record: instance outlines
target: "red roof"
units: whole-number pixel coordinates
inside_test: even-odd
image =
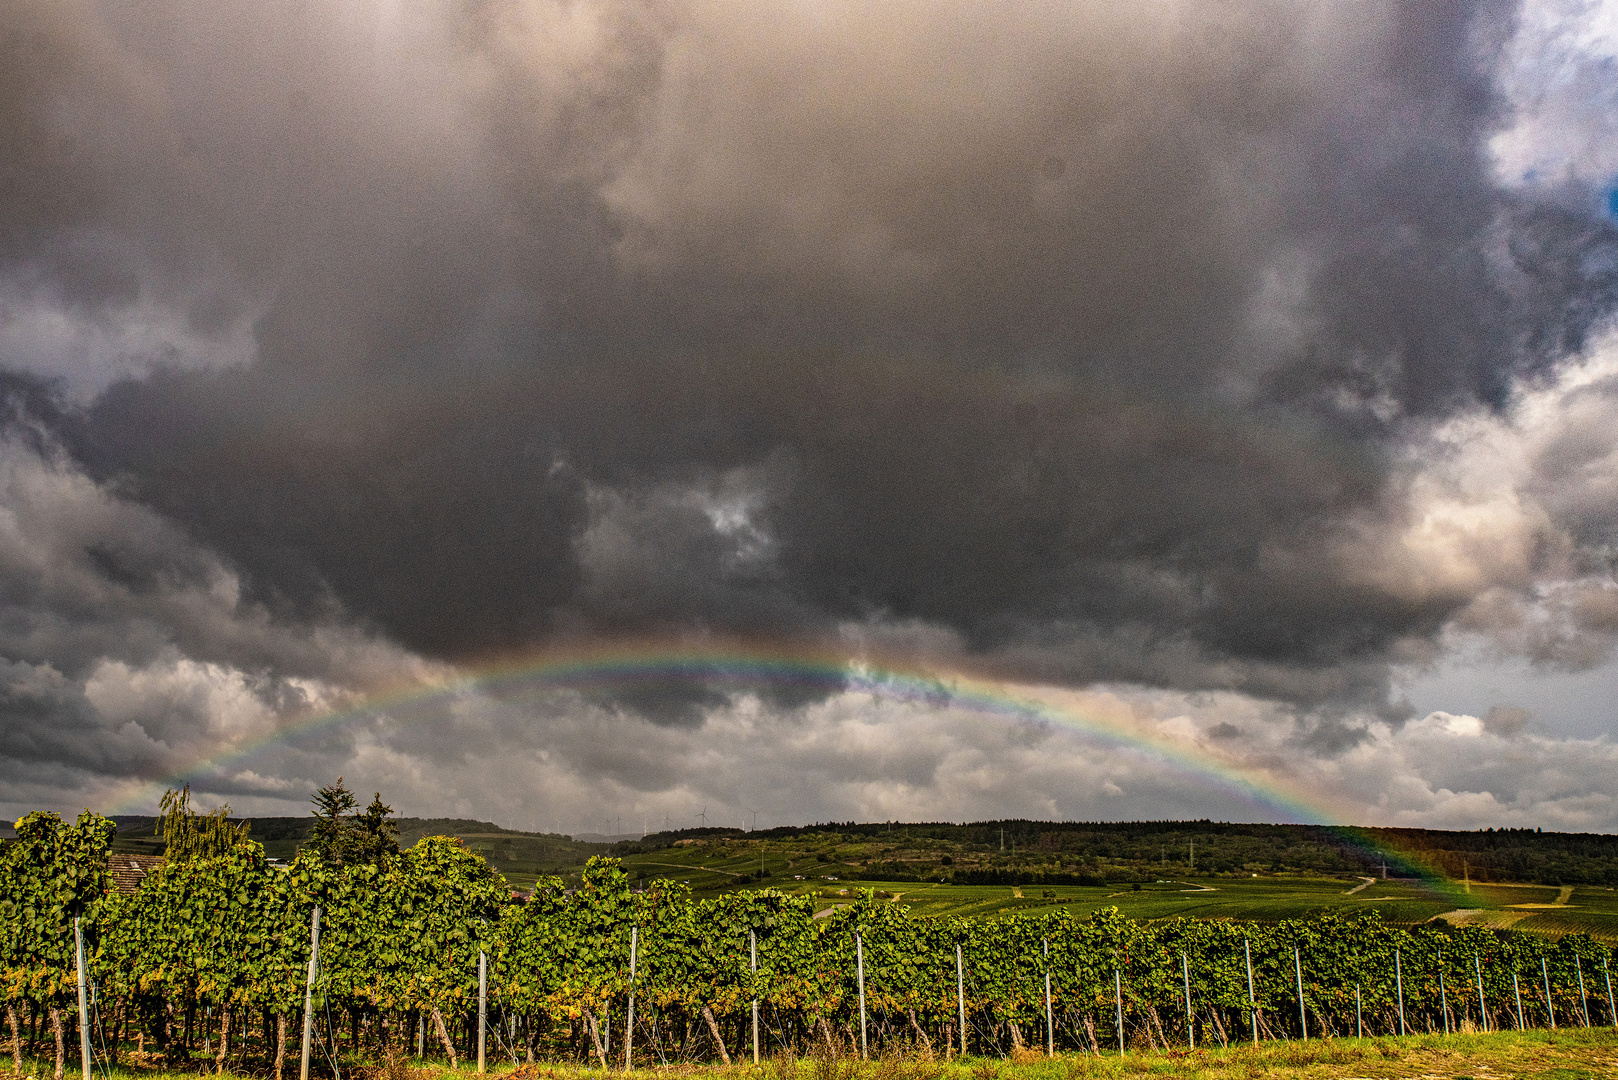
[[[107,861],[109,874],[117,891],[125,893],[135,893],[147,874],[165,862],[164,857],[122,853],[109,854]]]

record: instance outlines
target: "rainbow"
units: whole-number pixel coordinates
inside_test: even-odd
[[[775,644],[707,640],[699,642],[621,641],[505,658],[429,680],[413,680],[375,693],[342,709],[314,711],[285,723],[271,733],[238,744],[169,775],[123,793],[112,813],[152,802],[159,791],[240,767],[261,752],[325,731],[383,717],[400,724],[430,723],[457,699],[480,695],[510,702],[537,695],[673,683],[704,683],[742,693],[764,687],[795,687],[824,692],[861,694],[877,701],[950,708],[1009,723],[1034,723],[1064,730],[1099,747],[1135,753],[1186,776],[1209,782],[1271,820],[1322,826],[1344,846],[1383,860],[1400,876],[1416,876],[1448,895],[1450,885],[1442,873],[1413,853],[1396,850],[1351,827],[1339,825],[1339,810],[1298,790],[1284,777],[1238,769],[1197,745],[1169,737],[1139,723],[1127,708],[1099,708],[1081,692],[1021,682],[962,664],[941,668],[845,647],[839,650],[812,643]]]

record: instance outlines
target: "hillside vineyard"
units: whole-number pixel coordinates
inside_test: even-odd
[[[1106,910],[1082,919],[1063,913],[989,921],[907,918],[903,907],[866,896],[817,915],[815,899],[760,890],[697,901],[677,884],[659,880],[639,892],[613,859],[592,859],[577,891],[544,879],[526,901],[457,840],[431,837],[376,864],[333,868],[304,852],[286,869],[271,866],[256,843],[242,843],[227,855],[159,866],[130,894],[110,889],[106,857],[112,822],[86,813],[73,825],[34,813],[0,857],[0,965],[19,1062],[24,1027],[72,1044],[77,997],[73,920],[85,932],[97,1053],[141,1044],[176,1061],[204,1042],[220,1061],[259,1056],[282,1073],[290,1036],[302,1023],[314,911],[323,912],[314,999],[320,1053],[379,1059],[389,1045],[458,1058],[476,1047],[480,953],[487,961],[487,1039],[496,1060],[547,1056],[652,1063],[824,1047],[873,1052],[911,1044],[939,1053],[1006,1053],[1016,1047],[1092,1052],[1281,1038],[1614,1023],[1610,950],[1582,936],[1547,939],[1479,928],[1395,928],[1367,914],[1261,924],[1181,919],[1143,925]]]

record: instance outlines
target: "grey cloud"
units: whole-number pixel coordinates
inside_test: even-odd
[[[415,728],[363,728],[341,769],[360,788],[377,786],[423,813],[471,813],[530,828],[594,831],[602,818],[621,815],[627,827],[693,824],[704,807],[710,823],[748,825],[751,809],[761,809],[761,825],[819,820],[974,819],[1015,816],[1080,820],[1211,816],[1221,820],[1272,820],[1297,813],[1287,802],[1257,802],[1213,773],[1184,768],[1142,746],[1201,747],[1211,768],[1238,770],[1336,820],[1418,827],[1543,826],[1606,831],[1618,824],[1618,801],[1606,794],[1614,749],[1602,740],[1559,739],[1522,733],[1506,738],[1474,718],[1435,714],[1395,728],[1370,717],[1344,717],[1337,727],[1359,726],[1356,737],[1325,753],[1295,736],[1318,721],[1242,696],[1115,688],[1076,693],[1065,703],[1075,714],[1105,719],[1110,729],[1129,733],[1134,748],[1121,751],[1062,724],[990,716],[954,701],[897,701],[851,689],[784,716],[741,699],[710,710],[701,728],[674,728],[562,693],[526,707],[470,698]],[[462,751],[444,754],[446,740]]]
[[[403,678],[431,677],[432,667],[346,625],[333,611],[324,619],[287,624],[242,596],[237,576],[214,554],[192,543],[172,522],[95,484],[67,457],[42,424],[51,414],[30,383],[7,382],[0,430],[0,772],[13,777],[5,786],[8,806],[30,791],[53,791],[44,804],[62,809],[64,794],[78,791],[88,804],[137,781],[154,781],[274,732],[288,719],[337,707],[353,696]]]
[[[302,9],[166,0],[130,10],[87,2],[3,15],[51,61],[10,67],[0,130],[13,202],[0,238],[0,294],[119,328],[106,370],[68,374],[101,392],[90,405],[35,413],[135,525],[89,538],[73,565],[102,594],[144,617],[40,623],[11,655],[80,677],[106,656],[149,665],[168,650],[265,676],[363,682],[340,669],[381,637],[434,658],[475,659],[599,636],[812,638],[848,644],[848,628],[917,627],[959,656],[1027,677],[1231,690],[1318,707],[1382,708],[1390,661],[1409,662],[1495,582],[1382,573],[1414,515],[1402,498],[1402,455],[1429,427],[1466,410],[1502,408],[1523,380],[1554,375],[1612,311],[1618,235],[1577,180],[1539,193],[1500,185],[1488,149],[1509,114],[1492,65],[1515,14],[1507,3],[1223,4],[902,8],[746,9],[703,3],[309,5]],[[737,700],[733,689],[689,683],[591,697],[687,730]],[[791,711],[836,691],[744,687]],[[1605,626],[1598,596],[1568,608],[1582,635]],[[1357,736],[1333,727],[1315,740],[1341,754]],[[238,597],[212,609],[198,599],[228,585]]]
[[[1509,738],[1522,732],[1533,717],[1528,710],[1518,707],[1506,705],[1496,705],[1491,707],[1482,719],[1484,727],[1487,731],[1505,738]]]

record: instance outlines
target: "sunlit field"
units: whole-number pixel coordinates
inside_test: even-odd
[[[1256,1077],[1293,1077],[1326,1079],[1446,1077],[1461,1080],[1507,1077],[1525,1080],[1580,1080],[1618,1075],[1618,1032],[1603,1028],[1398,1038],[1318,1040],[1184,1050],[1095,1055],[1061,1054],[1049,1059],[1034,1051],[1019,1052],[1011,1059],[985,1057],[945,1058],[928,1055],[895,1055],[864,1062],[854,1055],[800,1059],[780,1055],[728,1067],[675,1063],[616,1074],[643,1077],[711,1077],[715,1080],[1075,1080],[1082,1077],[1184,1077],[1202,1080],[1245,1080]],[[452,1072],[442,1062],[402,1059],[385,1066],[337,1064],[339,1074],[361,1080],[423,1080],[476,1075],[473,1064]],[[508,1060],[490,1064],[489,1073],[515,1080],[601,1076],[604,1070],[573,1063],[515,1064]],[[103,1080],[176,1080],[214,1071],[200,1059],[193,1070],[168,1070],[97,1066],[95,1074]],[[28,1059],[22,1076],[51,1077],[52,1062]],[[268,1075],[264,1067],[245,1066],[221,1075],[262,1080]],[[323,1061],[311,1074],[324,1080],[334,1075],[331,1065]],[[297,1061],[288,1061],[284,1080],[297,1076]],[[78,1077],[75,1058],[67,1079]]]

